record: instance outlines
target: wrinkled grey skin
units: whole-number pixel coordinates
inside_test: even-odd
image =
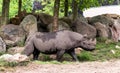
[[[96,41],[90,40],[86,38],[86,37],[78,33],[66,30],[64,30],[60,31],[47,33],[42,33],[38,32],[33,35],[29,36],[26,43],[25,48],[26,49],[22,52],[25,54],[29,56],[29,55],[33,54],[33,59],[38,59],[38,57],[40,53],[49,54],[57,54],[57,60],[60,61],[62,56],[63,56],[64,53],[66,53],[70,54],[75,61],[79,61],[78,60],[76,56],[75,51],[74,49],[78,47],[80,47],[84,49],[84,50],[91,51],[95,49]]]

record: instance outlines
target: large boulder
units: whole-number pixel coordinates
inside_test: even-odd
[[[116,19],[120,19],[120,15],[114,14],[103,14],[103,16],[105,16],[109,18]]]
[[[97,37],[108,38],[110,38],[110,33],[108,28],[110,27],[108,27],[103,24],[99,22],[95,22],[97,23],[94,23],[94,27],[96,28],[97,33]]]
[[[72,30],[84,35],[86,35],[90,38],[95,38],[96,36],[96,31],[95,27],[92,27],[94,26],[87,24],[89,23],[82,22],[81,19],[80,21],[78,17],[72,24]]]
[[[116,37],[116,40],[119,41],[120,39],[120,19],[116,19],[115,21],[114,19],[114,32],[113,30],[114,34],[113,35],[115,36],[112,38]]]
[[[62,21],[66,23],[70,26],[71,29],[72,25],[72,19],[68,17],[62,17],[64,18],[60,18],[59,21]]]
[[[1,28],[1,33],[0,34],[6,43],[6,45],[17,45],[17,43],[18,43],[25,40],[25,33],[22,28],[21,28],[17,25],[11,24],[7,24],[9,25],[3,25]]]
[[[120,38],[120,33],[119,32],[120,30],[119,25],[120,27],[119,19],[120,21],[120,16],[115,14],[102,14],[104,15],[99,15],[88,19],[88,22],[92,25],[96,24],[95,25],[95,26],[97,29],[97,30],[98,33],[96,34],[99,34],[100,37],[105,37],[110,36],[108,38],[112,39],[113,41],[118,42],[118,41]],[[103,28],[104,30],[105,31],[102,30]],[[102,31],[100,32],[98,32],[98,31]],[[107,34],[108,31],[108,36]],[[99,29],[101,30],[98,30]]]
[[[47,25],[48,24],[52,23],[53,21],[53,16],[43,13],[38,13],[40,14],[35,13],[37,14],[33,14],[37,19],[38,23],[39,21]]]
[[[0,53],[6,52],[6,44],[0,36]]]
[[[53,21],[53,16],[43,13],[38,13],[40,14],[34,13],[36,14],[32,14],[36,17],[37,21],[37,25],[39,33],[40,32],[48,32],[48,28],[47,30],[48,25],[52,23]]]
[[[67,17],[60,18],[59,20],[61,20],[65,22],[72,28],[72,23],[74,22],[72,16],[73,18],[72,14],[71,16]],[[80,20],[78,21],[81,21],[85,23],[88,23],[88,20],[83,16],[79,14],[77,18]]]
[[[99,22],[106,25],[112,25],[113,23],[113,19],[112,19],[109,17],[107,17],[103,15],[99,15],[88,19],[88,23],[92,25],[97,22]]]
[[[62,21],[58,21],[58,30],[71,30],[69,25],[66,23]],[[53,23],[52,23],[48,25],[48,29],[51,33],[52,31],[53,25],[52,27]]]
[[[4,54],[1,56],[0,57],[0,62],[2,60],[8,62],[16,62],[17,63],[29,61],[29,58],[25,55],[23,55],[19,53],[13,55],[9,54]]]
[[[13,48],[9,48],[7,51],[7,53],[11,54],[22,53],[22,52],[24,49],[24,47],[11,47]]]
[[[25,31],[27,35],[31,33],[33,33],[38,31],[37,28],[37,20],[35,16],[31,15],[27,15],[20,24],[20,27]]]
[[[78,16],[79,20],[83,22],[88,23],[88,21],[85,17],[80,14]]]

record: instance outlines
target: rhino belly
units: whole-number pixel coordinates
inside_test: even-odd
[[[57,50],[55,47],[54,42],[48,42],[50,41],[46,42],[48,41],[44,42],[34,43],[36,49],[38,49],[41,53],[48,54],[54,54],[58,51]]]

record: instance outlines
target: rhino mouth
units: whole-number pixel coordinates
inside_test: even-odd
[[[90,51],[94,51],[96,49],[94,48],[86,48],[80,47],[84,49],[82,50]]]
[[[94,51],[96,49],[94,48],[92,49],[85,49],[83,50],[90,51]]]

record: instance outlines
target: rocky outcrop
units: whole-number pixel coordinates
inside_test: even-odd
[[[8,62],[16,62],[17,63],[29,61],[29,58],[25,55],[23,55],[19,53],[13,55],[9,54],[5,54],[1,56],[0,55],[0,60],[2,60]]]
[[[0,36],[0,53],[6,52],[6,44],[2,38]]]
[[[97,33],[98,37],[105,37],[110,36],[107,38],[114,40],[112,41],[118,42],[120,38],[120,32],[119,34],[120,28],[119,29],[120,24],[119,21],[120,23],[119,19],[120,21],[120,16],[115,14],[102,14],[104,15],[100,15],[90,18],[88,18],[88,23],[92,24],[90,25],[95,25],[96,29],[97,29]]]
[[[38,13],[40,14],[32,14],[36,17],[37,21],[37,27],[39,32],[49,32],[48,28],[47,30],[48,25],[52,23],[53,21],[53,16],[43,13]]]
[[[8,49],[7,52],[7,53],[11,54],[22,53],[22,52],[24,49],[24,47],[12,47]]]
[[[21,28],[17,25],[11,24],[7,24],[9,25],[3,25],[1,28],[1,33],[0,34],[3,38],[6,43],[6,45],[17,45],[17,43],[25,40],[25,35],[24,37],[25,33],[22,28]]]
[[[37,20],[35,16],[31,15],[27,15],[20,24],[20,27],[25,31],[27,35],[31,33],[33,33],[38,31],[37,28]]]
[[[87,23],[83,22],[80,20],[79,19],[79,18],[75,20],[72,25],[72,30],[84,35],[86,35],[90,38],[95,38],[96,36],[96,31],[95,27],[94,27]]]
[[[106,25],[112,25],[113,23],[113,19],[112,19],[109,17],[107,17],[103,15],[99,15],[88,19],[88,23],[92,25],[97,22],[99,22]]]
[[[94,23],[94,27],[96,28],[97,33],[97,37],[108,38],[110,38],[111,34],[109,28],[110,27],[108,27],[103,24],[99,22],[95,22],[97,23]]]
[[[59,21],[58,24],[58,30],[66,30],[64,29],[68,30],[71,30],[70,26],[66,23],[63,21]],[[52,29],[53,25],[52,27],[53,23],[52,23],[48,25],[48,29],[51,33],[52,31]]]

